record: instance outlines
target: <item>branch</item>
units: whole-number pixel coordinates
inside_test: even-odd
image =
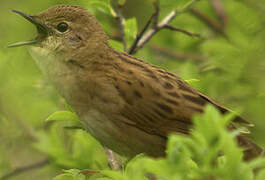
[[[156,53],[169,57],[175,59],[184,61],[185,60],[189,59],[200,62],[203,62],[208,59],[207,58],[199,55],[193,54],[191,54],[176,52],[170,49],[154,45],[151,45],[151,47],[154,51],[152,52]]]
[[[100,171],[98,170],[90,170],[86,169],[79,172],[84,175],[92,175],[100,173]]]
[[[222,0],[211,0],[211,3],[216,12],[216,13],[218,17],[218,18],[222,24],[223,28],[227,23],[228,18],[225,11],[225,10],[223,6]]]
[[[178,10],[175,10],[171,12],[159,23],[156,21],[158,21],[159,9],[157,5],[158,4],[154,4],[156,10],[154,15],[151,18],[151,22],[153,18],[154,20],[153,25],[151,29],[145,33],[140,33],[138,37],[133,44],[133,45],[128,52],[129,54],[133,54],[135,53],[147,43],[154,35],[162,29],[167,27],[172,20],[178,15],[186,11],[191,5],[197,1],[198,0],[190,0],[182,9]],[[150,20],[147,23],[149,27],[150,21]]]
[[[250,0],[236,0],[242,3],[245,3],[247,6],[259,11],[260,11],[260,12],[263,16],[265,12],[265,10],[264,6],[261,6],[262,1],[260,4],[256,2],[254,2]]]
[[[155,11],[153,15],[153,27],[157,26],[159,18],[160,12],[159,4],[159,0],[156,0],[156,2],[155,0],[153,4]]]
[[[145,45],[151,38],[165,26],[177,15],[176,11],[172,11],[168,16],[167,15],[163,21],[162,19],[162,22],[155,26],[154,26],[141,37],[137,43],[136,47],[131,52],[131,54],[136,53],[136,51],[137,51]]]
[[[121,8],[122,6],[118,4],[116,10],[116,17],[115,17],[119,22],[120,27],[121,31],[121,34],[123,46],[125,53],[127,50],[127,46],[125,36],[125,20],[121,12]]]
[[[23,131],[28,139],[32,140],[33,141],[37,140],[35,133],[33,128],[29,126],[28,125],[24,120],[24,119],[19,118],[17,114],[12,111],[12,114],[6,106],[3,106],[2,100],[0,98],[0,110],[1,108],[0,112],[3,116],[9,120],[15,121],[13,122],[21,129],[23,129]]]
[[[156,8],[155,7],[155,11],[149,19],[142,30],[141,29],[140,33],[137,34],[136,38],[128,51],[128,54],[133,54],[139,41],[142,37],[152,22],[154,20],[152,19],[157,19],[154,17],[158,16],[159,13],[157,11],[160,9]],[[157,22],[156,20],[154,22],[154,23]]]
[[[165,25],[164,28],[169,29],[175,31],[181,32],[189,36],[195,37],[193,36],[197,37],[200,37],[200,35],[196,33],[192,33],[180,28],[175,27],[170,25]]]
[[[0,180],[5,180],[12,177],[20,174],[24,172],[39,168],[40,168],[48,164],[49,162],[49,160],[48,159],[44,159],[44,160],[34,163],[30,165],[20,167],[13,170],[13,171],[6,174],[1,177],[0,176]]]
[[[227,40],[228,38],[226,34],[225,34],[224,30],[221,25],[217,23],[213,20],[211,19],[207,16],[198,10],[193,8],[190,9],[191,14],[195,16],[195,17],[199,19],[206,24],[209,28],[213,29],[216,33],[223,35]]]

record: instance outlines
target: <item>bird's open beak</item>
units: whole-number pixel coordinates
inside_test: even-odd
[[[20,15],[36,26],[38,32],[38,36],[32,40],[27,41],[23,42],[13,43],[15,44],[8,45],[8,47],[16,47],[26,45],[30,45],[35,44],[39,42],[44,39],[47,35],[47,28],[43,25],[37,22],[34,18],[34,17],[21,12],[19,11],[13,10],[11,11]]]

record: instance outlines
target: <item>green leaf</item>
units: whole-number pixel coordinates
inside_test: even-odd
[[[262,158],[255,159],[250,162],[249,165],[251,168],[262,167],[264,167],[265,163],[265,157],[260,157]]]
[[[192,0],[161,0],[160,2],[159,0],[160,6],[161,8],[165,8],[169,9],[168,8],[172,10],[177,9],[182,9],[185,5],[191,1]]]
[[[264,180],[265,178],[265,169],[261,170],[257,175],[256,180]]]
[[[58,111],[54,113],[49,116],[45,121],[72,121],[76,122],[81,123],[80,119],[79,118],[75,113],[68,111]]]
[[[71,109],[73,108],[65,101],[64,103],[65,107],[66,110],[71,112],[75,112]]]
[[[80,129],[85,130],[85,129],[79,118],[74,112],[70,111],[57,111],[51,115],[45,120],[46,122],[59,121],[69,122],[64,128],[68,130],[73,130]]]
[[[121,42],[114,40],[109,40],[109,45],[113,48],[119,51],[123,51],[122,52],[124,51],[123,44]]]
[[[81,173],[80,174],[80,170],[75,169],[71,169],[69,170],[65,170],[63,171],[64,173],[55,177],[55,178],[52,179],[54,180],[86,180],[86,176]]]
[[[126,3],[126,0],[118,0],[118,4],[122,6]]]
[[[103,175],[112,179],[119,180],[126,180],[122,175],[120,172],[109,170],[104,170],[100,172],[102,173],[100,174],[104,174]]]
[[[83,127],[79,126],[73,126],[75,125],[71,126],[64,126],[64,129],[71,130],[79,130],[77,129],[85,130]]]
[[[190,79],[188,80],[184,80],[188,83],[192,83],[191,84],[195,82],[199,82],[201,80],[195,79]]]
[[[95,9],[107,14],[112,15],[112,10],[110,5],[110,1],[108,0],[91,0],[88,2],[88,6],[90,6],[89,8]]]
[[[125,39],[127,44],[130,45],[136,37],[137,33],[137,21],[135,17],[134,18],[126,19],[125,24]]]

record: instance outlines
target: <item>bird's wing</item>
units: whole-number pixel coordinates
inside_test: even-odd
[[[132,125],[149,133],[158,135],[166,138],[168,134],[172,132],[177,132],[185,134],[188,134],[192,123],[191,119],[192,115],[203,112],[204,106],[208,103],[212,104],[218,108],[221,112],[225,113],[229,110],[219,105],[209,98],[194,89],[188,84],[173,74],[156,67],[143,65],[144,68],[135,68],[132,72],[125,75],[123,73],[119,75],[120,79],[117,80],[115,87],[119,92],[125,103],[123,107],[120,111],[121,116],[126,119],[126,123],[131,122]],[[241,123],[249,124],[248,122],[239,117],[238,116],[235,120]]]

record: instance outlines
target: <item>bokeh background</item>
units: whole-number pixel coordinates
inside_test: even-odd
[[[106,0],[74,0],[70,1],[64,0],[0,0],[0,7],[0,177],[22,167],[23,172],[9,179],[50,179],[61,172],[63,168],[96,169],[102,169],[107,168],[107,162],[103,150],[95,140],[82,130],[68,130],[64,128],[65,124],[61,123],[45,123],[45,119],[55,111],[66,109],[65,102],[42,75],[27,51],[26,47],[10,49],[6,48],[8,44],[33,38],[36,34],[35,28],[31,24],[9,11],[14,9],[31,14],[37,13],[56,4],[68,4],[81,5],[91,11],[101,23],[106,33],[119,45],[121,38],[121,34],[118,21],[109,14],[101,2]],[[191,32],[200,34],[201,38],[191,37],[179,32],[163,30],[154,36],[151,41],[135,54],[135,56],[162,67],[190,82],[193,86],[222,104],[238,112],[246,119],[255,124],[250,135],[260,146],[265,147],[265,15],[265,0],[201,0],[193,6],[193,8],[175,18],[171,24]],[[122,9],[123,16],[127,19],[136,17],[138,27],[140,31],[154,11],[152,0],[127,0]],[[160,13],[161,19],[178,5],[179,1],[167,0],[161,0]],[[176,6],[171,5],[176,2]]]

